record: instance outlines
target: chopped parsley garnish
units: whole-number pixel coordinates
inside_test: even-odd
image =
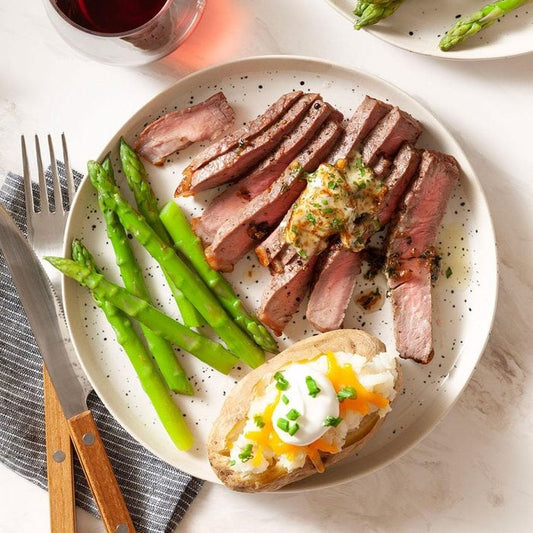
[[[298,419],[301,415],[296,409],[292,408],[287,414],[286,416],[288,420],[294,421]]]
[[[276,382],[276,388],[280,390],[285,390],[289,387],[289,383],[288,382],[285,378],[279,371],[274,374],[274,378]]]
[[[451,267],[448,267],[445,272],[445,275],[448,280],[453,274],[453,272],[451,268]]]
[[[311,213],[307,213],[306,215],[306,219],[314,225],[316,224],[316,220],[313,214]]]
[[[305,380],[309,393],[311,397],[315,398],[317,395],[321,390],[318,386],[315,380],[310,376],[306,376]]]
[[[253,445],[251,444],[247,444],[243,451],[237,456],[240,458],[243,463],[248,461],[249,460],[253,457],[252,451]]]
[[[289,400],[287,396],[286,395],[282,395],[281,398],[282,401],[286,406],[289,402]]]
[[[325,421],[324,424],[325,427],[337,427],[340,423],[342,421],[342,417],[336,417],[328,416]]]
[[[261,415],[257,415],[255,416],[254,417],[254,422],[258,428],[261,428],[265,426],[265,423],[262,416]]]
[[[328,188],[332,189],[333,190],[337,189],[338,185],[335,181],[329,181],[328,184]]]
[[[236,463],[236,461],[235,460],[231,460],[229,463],[230,466],[234,466]]]
[[[344,400],[349,399],[356,399],[357,397],[357,393],[354,387],[348,386],[338,391],[337,396],[338,400],[342,403]]]

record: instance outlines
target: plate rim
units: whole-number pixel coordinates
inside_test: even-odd
[[[470,380],[475,368],[484,352],[489,341],[497,306],[499,275],[499,267],[493,219],[481,184],[470,162],[459,143],[442,122],[424,105],[419,102],[407,92],[381,77],[360,68],[319,58],[302,55],[291,55],[275,54],[252,56],[219,63],[194,72],[178,80],[145,102],[109,137],[98,157],[99,160],[106,155],[111,145],[121,136],[123,131],[155,102],[175,90],[176,87],[197,77],[207,76],[214,71],[234,68],[235,66],[258,62],[276,62],[318,64],[325,68],[348,71],[357,76],[367,77],[384,85],[399,93],[430,116],[446,135],[453,148],[453,155],[459,157],[463,175],[468,175],[468,183],[475,188],[475,197],[487,215],[487,230],[490,237],[490,261],[493,266],[490,270],[493,279],[491,284],[492,292],[490,319],[485,324],[485,332],[482,343],[478,343],[478,353],[476,357],[469,359],[468,376],[461,385],[452,395],[439,396],[431,403],[442,403],[437,417],[432,419],[431,423],[422,423],[417,418],[412,425],[422,425],[415,438],[407,438],[407,444],[388,456],[385,461],[377,461],[358,471],[356,475],[339,480],[335,479],[317,484],[307,485],[306,480],[284,487],[276,492],[296,493],[322,489],[354,481],[387,466],[407,453],[439,425],[459,399]],[[102,399],[99,392],[100,386],[92,380],[81,355],[76,336],[71,336],[79,364],[91,385],[113,417],[129,435],[157,457],[166,463],[179,469],[179,466],[170,462],[159,454],[136,432],[129,430],[129,424],[123,422],[123,417],[117,415],[115,409]],[[66,257],[70,255],[70,240],[72,236],[74,215],[80,196],[76,195],[68,216],[63,253]],[[70,290],[69,286],[75,286],[75,282],[63,277],[64,306],[67,323],[71,324],[71,307],[67,297]],[[87,185],[88,177],[86,173],[79,185],[78,190]],[[220,480],[206,479],[221,485]],[[317,479],[315,475],[307,479]]]
[[[465,62],[476,61],[494,61],[503,59],[519,57],[533,53],[533,47],[529,50],[520,51],[515,53],[502,53],[498,55],[485,56],[479,57],[467,55],[461,55],[466,51],[462,50],[447,52],[442,52],[437,46],[434,53],[420,51],[398,43],[388,38],[372,26],[363,27],[363,30],[379,40],[397,48],[418,55],[425,57],[429,57],[447,61],[461,61]],[[339,0],[325,0],[328,4],[344,18],[353,22],[353,18],[339,5]]]

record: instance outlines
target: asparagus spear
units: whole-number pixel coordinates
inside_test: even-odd
[[[103,311],[114,331],[118,342],[123,348],[138,375],[141,385],[151,402],[163,426],[178,449],[185,451],[191,448],[194,442],[192,434],[187,426],[180,410],[173,400],[169,389],[154,363],[150,354],[137,334],[130,319],[125,314],[110,303],[93,293],[94,301]],[[72,244],[72,257],[80,266],[85,267],[93,272],[99,273],[92,256],[79,240],[74,240]]]
[[[376,0],[369,2],[359,1],[353,13],[358,17],[353,27],[358,30],[365,26],[374,24],[385,18],[391,16],[400,6],[404,0]]]
[[[126,233],[115,213],[106,206],[102,198],[98,194],[98,203],[106,224],[107,235],[113,247],[120,272],[124,285],[128,291],[150,303],[150,295],[144,281],[143,275],[128,241]],[[142,330],[147,342],[149,349],[153,355],[160,369],[163,376],[171,390],[175,392],[192,395],[194,392],[187,378],[186,374],[175,355],[172,345],[166,340],[159,337],[147,327],[142,326]],[[110,159],[107,157],[100,168],[102,172],[107,172],[108,178],[114,182],[113,170]],[[94,165],[88,165],[89,176],[93,179],[97,170]]]
[[[235,293],[232,287],[221,273],[210,267],[205,258],[204,251],[200,240],[192,230],[186,217],[174,201],[170,201],[161,209],[160,218],[178,250],[187,258],[203,280],[215,294],[223,306],[241,328],[252,337],[259,346],[272,353],[277,353],[278,349],[275,341],[263,324],[252,314],[247,311],[242,302]]]
[[[157,234],[166,244],[171,245],[171,240],[159,217],[159,211],[156,197],[150,185],[145,168],[143,164],[133,149],[132,149],[121,136],[120,143],[120,157],[123,170],[130,188],[133,192],[139,212]],[[165,277],[180,311],[184,324],[190,327],[196,327],[206,324],[202,317],[195,308],[169,278],[165,271],[164,273]]]
[[[264,353],[231,319],[213,294],[200,278],[197,273],[193,271],[179,258],[174,249],[161,240],[142,216],[137,213],[122,196],[119,189],[109,178],[105,172],[98,171],[92,181],[108,208],[114,210],[125,229],[131,233],[145,248],[167,273],[170,278],[202,315],[206,321],[217,333],[232,352],[253,368],[258,366],[264,362]]]
[[[92,271],[88,268],[81,266],[72,260],[59,257],[45,257],[52,265],[66,275],[92,291],[93,295],[102,300],[107,301],[161,336],[199,359],[220,372],[226,374],[230,371],[238,359],[220,344],[211,340],[184,326],[148,303],[144,300],[130,293],[126,289],[115,284],[106,279],[103,275]]]
[[[488,4],[475,13],[463,19],[458,20],[456,24],[444,35],[439,44],[440,50],[447,51],[487,27],[493,24],[497,19],[519,7],[531,2],[533,0],[501,0]]]

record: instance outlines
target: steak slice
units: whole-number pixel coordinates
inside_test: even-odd
[[[283,95],[275,102],[268,107],[266,111],[245,125],[205,148],[202,152],[193,158],[191,162],[184,171],[185,174],[189,174],[206,164],[220,155],[228,151],[238,145],[240,141],[246,141],[261,133],[265,130],[285,114],[290,107],[302,96],[303,91],[295,91]]]
[[[368,166],[374,166],[378,160],[379,156],[393,157],[403,143],[415,143],[422,132],[422,128],[419,122],[415,120],[412,116],[395,106],[378,124],[366,140],[362,152],[364,164]]]
[[[387,271],[392,298],[396,345],[401,357],[423,363],[428,363],[433,356],[431,321],[432,317],[431,288],[432,275],[435,271],[437,257],[434,245],[439,227],[450,195],[459,177],[459,166],[452,156],[437,152],[427,150],[423,152],[418,175],[404,199],[398,216],[390,232],[387,253]]]
[[[321,96],[315,93],[310,93],[303,96],[276,122],[258,136],[245,140],[227,152],[210,161],[202,167],[190,174],[186,174],[176,191],[176,195],[193,195],[198,192],[207,190],[230,181],[234,181],[260,161],[280,143],[286,135],[290,133],[302,119],[308,108]]]
[[[321,262],[324,266],[321,271],[317,273],[317,280],[314,285],[309,300],[306,315],[315,328],[320,331],[329,331],[341,327],[348,307],[352,298],[356,283],[356,278],[360,273],[361,253],[345,249],[341,251],[338,247],[333,246],[323,254],[324,258]],[[396,155],[390,175],[386,181],[387,191],[381,202],[378,218],[381,225],[387,224],[397,208],[401,198],[418,167],[420,160],[420,153],[409,144],[405,144]],[[370,238],[371,234],[367,234],[366,239]],[[323,307],[327,305],[327,312]]]
[[[346,159],[351,151],[359,146],[360,144],[369,134],[379,122],[391,109],[390,105],[375,99],[367,95],[363,100],[356,110],[346,126],[345,133],[342,139],[334,150],[330,155],[327,162],[334,164],[340,159]]]
[[[361,272],[361,253],[352,251],[337,245],[332,247],[321,255],[315,274],[315,280],[308,303],[306,317],[316,329],[321,332],[330,331],[341,328],[348,305],[351,300],[355,288],[356,276]]]
[[[311,106],[300,123],[281,143],[275,151],[250,173],[215,198],[203,212],[201,217],[193,219],[193,226],[196,233],[206,245],[210,244],[219,228],[228,220],[240,215],[243,208],[254,198],[265,190],[275,181],[298,154],[313,138],[315,134],[324,122],[333,112],[338,113],[332,106],[317,99]],[[342,121],[342,117],[338,121]]]
[[[140,134],[135,146],[135,150],[152,164],[161,166],[167,156],[188,146],[194,142],[205,140],[213,140],[220,136],[232,126],[235,120],[235,113],[222,92],[218,92],[206,100],[193,106],[166,114],[148,125]]]
[[[292,316],[298,309],[301,302],[305,297],[312,277],[315,264],[317,260],[317,255],[307,260],[296,257],[292,262],[288,264],[283,272],[271,276],[268,287],[264,291],[258,313],[258,316],[261,321],[273,330],[276,335],[281,335]]]
[[[328,119],[316,137],[287,168],[281,176],[266,190],[248,203],[237,219],[228,220],[218,231],[212,243],[205,251],[207,261],[214,269],[226,272],[233,270],[234,264],[258,243],[264,239],[279,223],[290,207],[305,187],[304,172],[312,172],[324,160],[338,138],[342,130],[341,126],[333,119]]]
[[[382,200],[378,217],[382,226],[389,222],[416,171],[420,162],[420,152],[409,144],[404,144],[398,152],[394,160],[391,172],[385,182],[387,187],[387,190]]]
[[[352,150],[358,147],[365,138],[376,125],[390,110],[391,106],[385,103],[365,95],[363,100],[347,123],[344,133],[342,137],[327,160],[330,164],[334,164],[341,159],[346,159]],[[285,248],[284,231],[290,215],[289,213],[283,220],[279,227],[274,230],[261,246],[260,244],[255,250],[261,264],[264,266],[272,265],[274,271],[282,269],[282,262],[273,262],[275,257]]]

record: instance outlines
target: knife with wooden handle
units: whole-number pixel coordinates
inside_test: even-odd
[[[71,438],[107,531],[111,533],[134,533],[133,524],[93,417],[86,404],[85,392],[73,370],[70,356],[74,351],[64,318],[58,311],[59,307],[47,276],[32,249],[5,209],[0,203],[0,244],[22,304],[68,423]]]
[[[50,533],[76,533],[76,509],[73,472],[73,452],[68,424],[45,366],[43,366],[44,411],[45,415],[46,447],[47,473],[50,508]]]

